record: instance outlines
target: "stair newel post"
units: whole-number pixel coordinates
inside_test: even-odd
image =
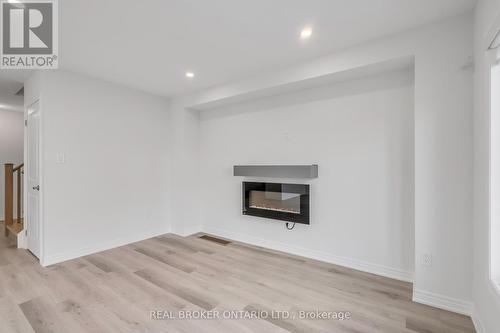
[[[9,232],[6,227],[13,224],[13,171],[14,165],[9,163],[10,164],[5,164],[5,196],[4,215],[5,235],[8,236]]]

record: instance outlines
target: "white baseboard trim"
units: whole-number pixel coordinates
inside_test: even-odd
[[[121,246],[140,241],[169,233],[168,229],[157,231],[149,232],[129,237],[125,237],[108,241],[103,242],[94,245],[60,253],[45,256],[40,260],[40,264],[44,267],[62,262],[84,256],[103,251]]]
[[[472,315],[471,316],[475,329],[477,333],[487,333],[481,320],[478,312],[477,311],[476,307],[474,307],[472,311]]]
[[[470,316],[472,315],[473,303],[471,302],[458,299],[426,291],[414,289],[413,292],[413,301],[419,303],[442,309],[453,312],[465,315]]]
[[[202,231],[206,233],[250,244],[305,257],[330,263],[382,276],[407,282],[413,282],[413,273],[399,269],[345,257],[333,255],[325,252],[293,246],[287,244],[270,241],[252,236],[204,226]]]

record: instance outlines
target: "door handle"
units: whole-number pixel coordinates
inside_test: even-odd
[[[33,186],[33,190],[39,191],[40,190],[40,186],[38,185],[34,187]]]

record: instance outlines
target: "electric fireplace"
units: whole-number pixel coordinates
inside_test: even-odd
[[[268,183],[262,182],[243,182],[243,214],[248,215],[296,223],[309,224],[310,211],[309,206],[310,200],[309,185],[301,184]]]

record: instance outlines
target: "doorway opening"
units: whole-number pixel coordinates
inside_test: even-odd
[[[24,154],[25,146],[24,133],[25,129],[24,102],[24,91],[22,83],[2,78],[0,81],[0,227],[2,240],[0,243],[2,246],[18,246],[20,238],[25,227],[24,218]]]

